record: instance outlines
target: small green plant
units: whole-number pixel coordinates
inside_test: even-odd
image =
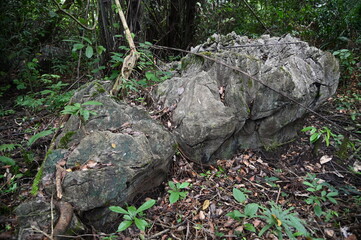
[[[86,102],[81,104],[79,103],[75,103],[71,105],[65,106],[64,110],[61,111],[62,114],[68,114],[73,115],[79,117],[82,122],[83,123],[84,123],[89,120],[90,115],[96,115],[97,113],[93,111],[89,110],[88,110],[83,106],[92,105],[103,105],[102,103],[95,101],[88,101]]]
[[[242,222],[245,230],[256,233],[257,231],[254,225],[251,224],[249,220],[253,218],[258,218],[262,219],[266,221],[266,225],[261,229],[258,235],[261,237],[264,233],[270,229],[276,233],[279,239],[283,239],[283,232],[291,239],[296,239],[295,236],[307,236],[308,234],[304,226],[304,222],[296,216],[296,213],[291,213],[293,208],[283,210],[281,206],[278,205],[273,202],[270,202],[271,208],[269,209],[265,207],[255,203],[250,203],[245,205],[243,213],[242,214],[239,210],[235,210],[225,215]],[[247,201],[247,195],[239,189],[233,188],[233,196],[238,202],[242,204]],[[297,233],[293,233],[295,228],[296,232]]]
[[[325,127],[325,126],[320,129],[315,128],[317,127],[310,126],[308,127],[306,127],[301,130],[303,132],[310,132],[310,141],[311,143],[315,143],[322,138],[322,142],[323,140],[325,142],[327,147],[330,145],[330,141],[332,137],[337,143],[341,143],[340,140],[340,136],[335,134],[327,127]]]
[[[15,150],[17,148],[22,146],[19,144],[3,144],[1,145],[0,146],[0,152],[2,155],[0,157],[0,162],[5,165],[8,165],[13,166],[17,163],[10,157],[10,152]]]
[[[151,86],[157,83],[162,82],[172,76],[172,73],[160,70],[156,65],[154,59],[153,53],[149,49],[152,45],[149,41],[144,43],[140,43],[138,48],[139,58],[136,65],[135,69],[138,72],[134,72],[135,77],[128,79],[121,79],[120,89],[119,89],[123,97],[127,95],[129,91],[137,92],[141,89]],[[105,78],[113,81],[119,74],[119,68],[123,63],[125,54],[112,52],[111,61],[113,70],[111,76]],[[125,52],[129,51],[129,47],[121,46],[118,48]]]
[[[350,50],[346,49],[341,49],[334,52],[332,54],[340,59],[341,68],[342,67],[347,75],[347,76],[351,76],[353,73],[355,69],[356,61],[353,54]]]
[[[31,93],[24,95],[18,96],[16,100],[16,105],[24,107],[29,108],[34,111],[39,111],[45,108],[50,111],[56,111],[63,108],[64,106],[70,99],[73,94],[73,91],[69,91],[67,92],[61,93],[62,88],[68,85],[60,81],[58,82],[47,86],[46,89],[39,92]],[[50,83],[49,76],[46,77],[48,78],[44,78],[44,83],[48,84]],[[58,75],[56,75],[49,75],[54,77]]]
[[[337,108],[340,112],[344,113],[349,114],[352,120],[357,124],[359,121],[361,117],[361,112],[359,108],[357,103],[361,103],[361,94],[355,93],[350,92],[352,91],[348,91],[344,94],[339,94],[337,98],[334,100],[336,100]]]
[[[264,209],[259,217],[267,222],[267,225],[264,226],[259,233],[260,237],[268,230],[272,229],[278,237],[278,239],[283,239],[283,233],[285,233],[289,239],[296,239],[297,236],[307,236],[309,235],[307,231],[304,226],[305,222],[299,218],[296,213],[290,213],[294,208],[292,207],[285,210],[280,206],[273,202],[270,202],[271,208],[262,208]],[[293,233],[295,229],[297,232]]]
[[[235,210],[225,215],[242,222],[244,229],[252,232],[256,232],[256,230],[254,226],[250,223],[246,222],[247,220],[252,218],[257,217],[257,213],[260,207],[258,204],[254,203],[250,203],[246,205],[245,205],[243,213],[242,214],[239,210]],[[233,196],[238,202],[242,204],[246,202],[247,198],[247,195],[240,190],[236,188],[233,188]]]
[[[21,178],[22,176],[23,178],[23,174],[19,173],[15,175],[13,175],[9,180],[8,178],[7,183],[0,188],[0,192],[1,194],[5,194],[12,193],[16,191],[18,187],[18,182],[17,184],[16,180]],[[1,174],[0,175],[0,179],[5,178],[6,178],[6,176]]]
[[[28,161],[31,162],[33,158],[32,156],[33,154],[32,152],[26,151],[27,148],[19,144],[4,144],[0,145],[0,155],[0,163],[4,164],[5,165],[15,166],[16,162],[10,157],[12,151],[13,151],[18,148],[22,149],[23,155],[23,159]],[[37,140],[41,138],[49,135],[53,133],[53,129],[49,130],[45,130],[38,133],[33,136],[29,139],[27,143],[27,147],[29,147],[34,144]]]
[[[63,40],[67,42],[71,42],[75,43],[73,45],[72,52],[75,53],[85,48],[85,56],[88,58],[92,58],[94,55],[94,50],[93,46],[94,44],[89,38],[81,36],[81,40]],[[97,46],[96,49],[97,52],[100,56],[106,49],[102,46]]]
[[[174,183],[173,181],[169,181],[168,184],[170,188],[171,189],[167,191],[170,193],[169,198],[170,204],[173,204],[179,200],[179,199],[183,199],[187,196],[188,192],[181,190],[186,188],[190,185],[188,182],[178,183]]]
[[[142,205],[137,209],[136,207],[132,206],[128,206],[126,211],[124,208],[117,206],[113,206],[109,207],[110,210],[117,213],[123,214],[124,221],[119,224],[117,231],[120,232],[125,230],[133,224],[135,224],[138,229],[142,231],[146,231],[145,230],[148,225],[147,221],[144,218],[144,211],[150,208],[155,205],[156,201],[154,200],[148,200]]]
[[[319,217],[323,215],[328,215],[322,209],[322,205],[328,201],[334,204],[338,204],[335,198],[333,197],[338,196],[338,192],[334,190],[330,190],[330,186],[328,184],[317,179],[315,174],[307,174],[307,175],[303,184],[309,187],[305,189],[313,194],[304,201],[308,204],[310,204],[314,206],[314,210],[315,214]]]
[[[281,180],[280,179],[276,177],[272,177],[274,176],[270,177],[265,177],[264,180],[272,187],[277,188],[280,186],[275,182],[277,181]]]

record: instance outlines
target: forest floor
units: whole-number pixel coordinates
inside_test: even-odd
[[[320,108],[319,113],[354,133],[349,138],[356,142],[354,149],[350,148],[345,156],[341,158],[339,149],[332,137],[329,147],[323,141],[317,148],[311,144],[308,133],[301,133],[296,140],[275,149],[242,150],[231,159],[218,160],[216,165],[207,167],[201,166],[183,157],[180,151],[175,157],[167,180],[154,191],[137,196],[132,205],[139,206],[149,198],[156,199],[156,204],[146,212],[145,217],[151,226],[141,233],[134,225],[122,233],[108,234],[90,231],[78,237],[78,239],[143,239],[185,239],[277,239],[277,228],[283,233],[288,224],[285,220],[290,213],[297,213],[299,218],[305,220],[305,225],[312,238],[331,239],[345,239],[350,240],[361,239],[361,183],[360,144],[355,137],[361,140],[359,115],[357,125],[351,118],[347,108],[336,108],[336,102],[351,94],[341,89],[335,98],[331,99]],[[11,166],[1,166],[0,191],[1,196],[0,239],[16,239],[17,223],[13,210],[22,202],[31,196],[30,191],[34,176],[43,159],[51,139],[48,135],[29,148],[19,148],[11,153],[11,157],[17,162],[15,174]],[[44,130],[54,126],[60,117],[48,112],[39,112],[35,114],[22,109],[16,109],[16,113],[0,117],[0,143],[24,143],[32,136],[34,131]],[[180,183],[186,182],[191,184],[183,190],[188,192],[186,197],[173,204],[169,204],[169,181]],[[258,215],[269,213],[268,220],[257,217],[241,217],[237,220],[225,215],[237,210],[242,214],[249,203],[255,203],[259,205]],[[320,129],[326,125],[332,132],[338,133],[335,127],[313,115],[308,115],[303,126],[314,126]],[[241,190],[245,198],[244,202],[237,201],[234,196],[234,188]],[[258,235],[262,228],[266,225],[267,221],[274,222],[273,226],[260,237]],[[321,213],[314,209],[315,203],[308,204],[309,199],[319,199]],[[8,100],[3,106],[9,109],[14,109],[12,101]],[[361,109],[361,103],[350,100],[354,108]],[[338,195],[330,195],[335,201],[328,199],[323,191],[327,194],[337,191]],[[122,220],[121,215],[118,222],[113,224],[115,231]],[[287,215],[284,219],[277,217],[279,213]],[[360,94],[359,86],[355,91]],[[292,208],[289,214],[285,210]],[[310,184],[315,186],[313,191]]]

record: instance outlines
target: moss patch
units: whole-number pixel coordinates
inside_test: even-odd
[[[70,142],[72,137],[76,132],[74,131],[70,131],[68,132],[60,139],[59,144],[59,148],[67,149],[69,147],[67,146],[69,142]]]

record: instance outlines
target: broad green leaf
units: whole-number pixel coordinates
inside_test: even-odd
[[[327,197],[328,200],[332,203],[337,204],[337,200],[332,197]]]
[[[156,82],[159,81],[158,77],[152,72],[146,72],[145,77],[146,75],[147,80]]]
[[[106,49],[106,48],[102,46],[97,46],[97,53],[100,55],[107,50]]]
[[[227,213],[226,216],[228,216],[234,219],[238,219],[242,217],[246,217],[247,216],[243,214],[239,211],[238,210],[234,210],[234,211]]]
[[[326,195],[327,197],[331,197],[338,196],[338,192],[331,192]]]
[[[82,40],[83,38],[88,44],[92,44],[91,40],[89,38],[82,36]]]
[[[311,130],[315,128],[313,127],[309,126],[311,127],[306,127],[301,130],[302,132],[306,132]]]
[[[87,46],[85,53],[85,54],[87,58],[91,58],[93,55],[93,47],[91,46]]]
[[[0,156],[0,162],[4,164],[5,165],[9,165],[14,166],[16,163],[14,160],[8,157],[2,156]]]
[[[148,224],[144,219],[134,218],[134,222],[138,229],[143,230],[141,231],[145,231],[145,227],[146,228]]]
[[[88,120],[90,116],[90,112],[89,111],[85,109],[81,109],[80,112],[80,113],[83,117],[85,121],[89,121]]]
[[[40,94],[45,95],[53,93],[56,93],[54,91],[47,89],[48,90],[44,90],[40,92]]]
[[[88,101],[86,102],[85,102],[81,105],[103,105],[103,103],[95,101]]]
[[[176,187],[173,181],[169,181],[168,184],[170,188],[175,190],[176,188]]]
[[[179,185],[179,189],[185,188],[189,186],[191,184],[187,182],[183,182],[183,183]]]
[[[131,221],[133,221],[133,218],[129,215],[125,215],[127,214],[123,215],[123,219]]]
[[[124,214],[129,214],[128,211],[127,211],[124,209],[118,206],[110,206],[109,209],[114,212]]]
[[[311,135],[310,138],[310,142],[314,143],[315,142],[320,138],[321,134],[319,133],[315,133]]]
[[[256,231],[255,227],[251,224],[249,223],[245,223],[244,226],[245,229],[252,232],[256,232]]]
[[[314,185],[312,183],[305,181],[304,180],[303,184],[306,185],[310,187],[314,187]]]
[[[179,197],[179,193],[177,192],[171,192],[169,198],[170,204],[172,204],[178,201],[180,196]]]
[[[131,221],[123,221],[118,227],[117,232],[120,232],[125,230],[130,226],[131,226],[133,222]]]
[[[318,204],[314,206],[314,211],[316,215],[316,216],[320,217],[322,214],[322,210],[319,204]]]
[[[244,214],[250,217],[256,216],[255,215],[257,212],[259,208],[259,205],[255,203],[251,203],[246,205],[244,210]]]
[[[318,191],[322,189],[323,185],[319,184],[316,186],[316,190]]]
[[[129,206],[128,208],[127,206],[128,213],[132,216],[136,216],[137,212],[137,210],[135,206]]]
[[[305,190],[312,192],[316,192],[316,189],[312,188],[308,188]]]
[[[188,193],[189,192],[178,192],[180,196],[182,199],[186,197]]]
[[[144,203],[138,208],[137,213],[142,212],[154,206],[156,202],[156,201],[152,199],[150,200],[149,200]]]
[[[246,196],[243,192],[236,188],[233,188],[233,195],[236,200],[240,203],[242,203],[246,201]]]
[[[30,146],[39,139],[43,137],[47,136],[53,133],[53,130],[46,130],[41,132],[40,132],[30,138],[27,144],[29,146]]]
[[[85,45],[80,43],[77,43],[73,45],[73,47],[72,51],[74,52],[83,48]]]

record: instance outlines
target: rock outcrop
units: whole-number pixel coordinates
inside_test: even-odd
[[[231,33],[225,36],[213,35],[207,42],[192,49],[193,54],[189,54],[182,61],[181,73],[157,86],[153,93],[155,107],[159,110],[166,109],[170,115],[168,125],[169,131],[158,122],[152,119],[146,111],[114,99],[108,93],[106,83],[93,82],[80,89],[72,99],[71,103],[83,103],[89,101],[97,101],[103,105],[84,105],[87,109],[96,113],[87,122],[77,116],[70,116],[61,133],[54,142],[55,148],[47,153],[47,158],[42,167],[41,192],[36,199],[24,203],[17,208],[17,214],[21,227],[19,239],[35,239],[33,232],[25,230],[31,225],[48,232],[51,221],[58,222],[54,231],[61,232],[68,228],[69,234],[76,233],[84,229],[84,224],[90,224],[98,230],[105,231],[111,226],[117,225],[116,214],[109,211],[109,205],[121,205],[132,200],[137,194],[147,191],[161,183],[166,177],[170,163],[178,145],[186,156],[200,163],[208,164],[218,159],[229,159],[239,148],[274,147],[289,141],[295,137],[300,129],[297,123],[305,116],[307,110],[299,104],[315,110],[336,91],[339,77],[338,63],[330,53],[324,52],[290,36],[280,38],[265,36],[254,40]],[[57,196],[56,207],[52,207],[50,196]]]
[[[339,74],[338,62],[332,54],[322,51],[288,35],[282,38],[272,37],[267,35],[255,40],[232,33],[225,36],[214,34],[207,42],[192,49],[192,52],[215,59],[220,62],[215,62],[199,55],[189,54],[182,60],[181,76],[172,78],[160,84],[154,93],[154,98],[159,109],[165,108],[174,109],[171,121],[174,127],[173,131],[182,150],[190,158],[202,163],[208,163],[221,158],[229,158],[240,148],[274,147],[289,141],[295,137],[300,128],[297,123],[304,117],[307,110],[294,102],[295,101],[313,110],[320,106],[324,101],[335,93],[338,84]],[[234,68],[218,63],[222,62]],[[237,71],[236,68],[244,72]]]
[[[176,149],[176,144],[173,137],[161,124],[150,118],[147,112],[139,108],[130,106],[125,103],[114,100],[99,83],[93,82],[75,94],[71,101],[75,103],[82,103],[90,100],[100,102],[101,106],[90,105],[86,106],[88,110],[96,112],[96,116],[91,116],[89,120],[84,123],[76,116],[71,116],[65,125],[61,134],[57,137],[55,150],[49,152],[43,167],[42,185],[48,196],[59,196],[59,186],[56,190],[56,181],[60,171],[64,172],[61,178],[61,201],[71,204],[74,212],[81,216],[81,222],[91,222],[92,226],[102,230],[110,223],[114,223],[118,214],[112,213],[107,209],[111,205],[121,205],[131,201],[137,194],[145,192],[159,185],[166,177],[170,163]],[[35,209],[43,200],[37,199],[20,206],[17,211],[19,219],[24,223],[28,220],[24,213],[24,209]],[[39,215],[50,215],[49,204],[42,203],[48,206]]]

